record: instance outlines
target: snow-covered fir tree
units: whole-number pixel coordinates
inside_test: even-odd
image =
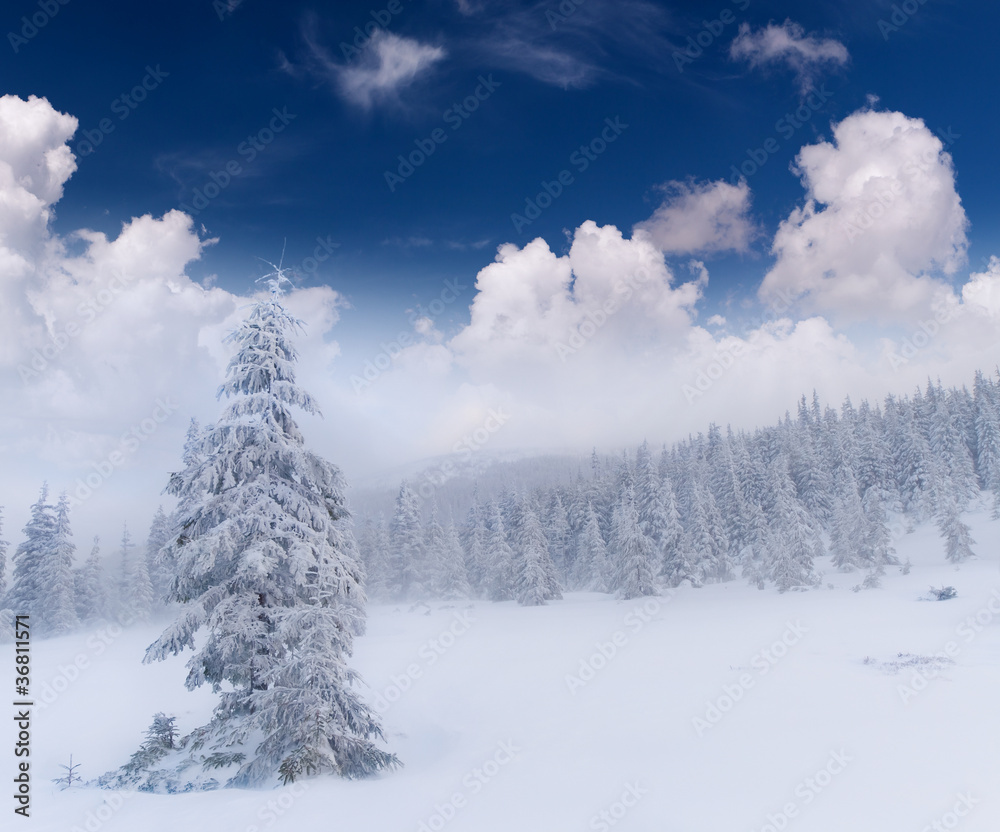
[[[295,351],[288,337],[303,326],[281,304],[283,276],[280,267],[270,279],[272,297],[256,301],[242,325],[227,339],[237,346],[219,393],[230,401],[216,424],[201,431],[185,469],[172,475],[166,490],[180,500],[180,534],[168,545],[178,570],[169,599],[184,605],[176,621],[149,647],[145,661],[155,661],[191,648],[186,685],[192,689],[206,683],[222,695],[210,723],[194,733],[191,750],[209,749],[206,765],[230,767],[229,786],[250,786],[329,772],[348,777],[366,776],[399,764],[396,757],[377,746],[383,734],[377,717],[355,690],[359,675],[347,665],[363,604],[362,573],[351,533],[340,470],[306,448],[291,408],[318,415],[317,403],[294,382]]]
[[[485,563],[484,586],[486,597],[494,601],[503,601],[515,597],[515,561],[513,551],[508,540],[501,510],[494,501],[489,507],[491,520],[485,555]]]
[[[90,553],[82,565],[76,570],[74,578],[76,609],[79,620],[85,623],[98,621],[107,618],[109,601],[106,589],[104,570],[100,555],[100,537],[95,536]]]
[[[747,519],[745,543],[740,553],[740,557],[742,564],[742,577],[759,589],[764,590],[768,571],[769,548],[771,544],[771,534],[767,521],[760,503],[755,500],[747,507]]]
[[[439,598],[447,600],[471,598],[472,592],[468,579],[464,553],[455,523],[450,520],[444,531],[441,555],[437,562],[435,577],[435,595]]]
[[[12,557],[12,575],[4,606],[32,616],[39,616],[44,611],[46,591],[44,565],[52,549],[56,526],[55,508],[48,501],[48,483],[42,485],[39,497],[31,507],[29,519],[23,529],[24,539],[17,547]],[[47,624],[39,617],[36,632],[43,633]]]
[[[76,548],[72,540],[69,518],[69,496],[64,492],[60,497],[55,509],[55,521],[51,542],[40,566],[40,578],[42,586],[38,614],[40,618],[39,629],[43,632],[54,635],[61,635],[71,632],[79,626],[79,620],[76,613],[73,563]]]
[[[975,423],[977,458],[976,465],[982,487],[993,494],[993,519],[1000,519],[1000,404],[993,386],[989,384],[981,372],[977,372],[974,385],[975,403]]]
[[[536,512],[527,499],[521,500],[520,522],[516,530],[515,553],[515,581],[514,592],[519,604],[526,606],[535,606],[543,604],[550,600],[562,599],[561,590],[556,574],[556,569],[548,550],[548,543]]]
[[[645,518],[641,509],[639,515],[640,527],[653,544],[655,561],[661,574],[669,562],[673,560],[677,549],[681,544],[683,537],[683,530],[674,492],[668,477],[661,477],[656,473],[648,478],[646,487],[651,490],[645,504]]]
[[[153,607],[154,599],[154,592],[148,571],[145,552],[131,552],[136,547],[126,526],[124,524],[120,544],[121,570],[119,612],[123,620],[131,623],[135,619],[144,619],[148,617]]]
[[[394,514],[390,527],[390,553],[389,558],[391,594],[396,600],[405,600],[422,594],[422,570],[425,559],[421,519],[417,497],[405,481],[401,485],[396,501]]]
[[[366,517],[358,530],[358,548],[364,564],[366,577],[365,590],[369,598],[387,600],[391,597],[389,554],[391,546],[384,515],[380,513],[375,517]]]
[[[883,570],[885,565],[898,563],[889,530],[883,494],[878,486],[871,486],[862,499],[862,507],[865,524],[865,543],[866,559],[877,570]]]
[[[948,560],[954,563],[958,563],[975,556],[972,547],[975,543],[971,536],[971,529],[961,518],[960,500],[951,494],[941,494],[937,500],[938,513],[937,518],[937,524],[941,534],[945,541],[945,553]]]
[[[466,572],[472,592],[478,595],[484,594],[484,590],[486,571],[486,542],[488,535],[485,512],[479,503],[477,492],[474,490],[466,524],[465,537],[463,549],[465,554]]]
[[[846,467],[839,470],[836,477],[837,489],[830,529],[832,562],[840,571],[849,572],[859,568],[866,568],[871,565],[866,552],[866,520],[856,481],[850,468]]]
[[[627,600],[637,597],[660,594],[656,578],[657,566],[655,561],[653,543],[643,532],[639,524],[639,517],[630,481],[626,479],[613,520],[610,550],[613,558],[610,590],[619,598]]]
[[[168,593],[173,577],[173,565],[161,554],[163,549],[169,541],[172,535],[170,520],[163,507],[159,506],[152,520],[145,546],[145,558],[146,568],[152,589],[154,606],[162,605]]]
[[[557,574],[564,577],[571,571],[572,565],[573,540],[567,512],[560,494],[556,491],[551,496],[544,516],[543,529],[547,542],[548,552],[555,567]]]
[[[578,565],[576,585],[581,589],[598,592],[610,592],[612,583],[612,568],[608,556],[607,547],[601,533],[599,521],[592,505],[588,504],[585,524],[579,535],[577,546],[577,559]]]
[[[814,571],[815,541],[809,517],[804,507],[797,499],[788,469],[788,459],[781,453],[772,463],[769,489],[772,496],[769,523],[771,534],[766,571],[766,575],[779,591],[785,591],[794,587],[809,586],[816,583]]]
[[[938,458],[943,477],[948,481],[948,489],[958,502],[959,507],[963,509],[979,490],[971,453],[964,438],[966,434],[960,417],[956,410],[954,394],[950,396],[942,389],[936,389],[930,384],[928,390],[930,397],[927,408],[931,449]]]
[[[139,791],[172,793],[190,790],[190,784],[183,782],[180,773],[170,768],[167,759],[176,751],[184,747],[190,739],[177,737],[176,718],[160,712],[155,715],[143,742],[127,763],[119,769],[101,776],[96,780],[101,787],[115,789],[135,789]],[[206,787],[213,788],[216,782],[213,778],[205,782]]]
[[[2,606],[6,593],[6,574],[8,542],[2,538],[3,526],[3,508],[0,506],[0,606]]]
[[[442,571],[445,557],[445,532],[440,520],[436,502],[432,500],[427,520],[422,527],[422,563],[419,572],[421,590],[419,593],[420,597],[436,597],[439,588],[438,575]]]
[[[670,569],[671,577],[671,585],[677,585],[681,580],[688,579],[696,586],[715,580],[718,566],[722,560],[722,553],[720,543],[715,537],[705,503],[705,490],[701,485],[694,483],[688,493],[688,508],[685,532],[675,560]]]

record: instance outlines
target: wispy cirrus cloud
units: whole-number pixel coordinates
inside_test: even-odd
[[[371,44],[355,65],[341,68],[338,74],[339,89],[346,99],[366,109],[386,100],[394,100],[401,89],[409,86],[423,73],[446,56],[445,49],[424,44],[416,40],[389,33],[382,30],[373,35]]]
[[[730,46],[730,58],[746,61],[754,68],[775,65],[784,65],[792,69],[796,76],[801,91],[804,95],[813,88],[817,75],[825,68],[844,66],[850,58],[846,45],[835,39],[818,37],[812,34],[807,35],[801,25],[787,19],[781,26],[773,23],[753,31],[748,23],[742,23],[737,36]]]
[[[443,47],[428,44],[381,29],[375,31],[369,43],[353,61],[338,60],[323,42],[319,32],[318,19],[313,15],[303,19],[302,32],[305,50],[301,64],[295,64],[282,55],[282,69],[291,74],[308,74],[325,80],[347,102],[364,110],[370,110],[377,106],[400,103],[399,95],[446,57],[447,53]]]
[[[528,75],[543,83],[567,89],[585,88],[603,78],[616,77],[621,73],[608,67],[621,65],[619,60],[655,64],[663,60],[667,44],[664,35],[671,17],[662,7],[643,0],[623,0],[616,2],[597,0],[562,6],[548,2],[500,2],[488,4],[458,0],[458,9],[473,32],[464,44],[469,54],[503,69]]]

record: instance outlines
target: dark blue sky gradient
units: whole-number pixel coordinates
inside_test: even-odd
[[[1000,64],[995,44],[1000,14],[995,4],[928,0],[885,41],[877,23],[893,14],[890,2],[760,2],[674,3],[656,3],[633,28],[616,3],[584,0],[568,25],[552,28],[545,15],[559,3],[482,3],[479,14],[463,15],[452,0],[404,1],[388,30],[443,47],[449,55],[403,93],[401,103],[364,112],[341,98],[329,81],[306,69],[305,22],[315,15],[315,37],[339,60],[339,47],[386,2],[280,3],[245,0],[221,21],[210,0],[181,0],[158,4],[71,1],[15,54],[7,38],[0,49],[3,93],[44,96],[92,132],[107,118],[115,127],[88,156],[76,136],[79,165],[57,210],[60,232],[88,226],[114,234],[129,217],[191,204],[195,194],[233,159],[243,170],[196,218],[218,242],[190,272],[195,278],[215,272],[224,287],[243,291],[260,271],[256,256],[276,259],[287,236],[286,262],[301,264],[329,236],[339,247],[306,281],[330,283],[350,299],[366,323],[392,334],[405,320],[404,308],[436,297],[447,277],[470,284],[501,242],[525,243],[539,234],[558,252],[568,245],[563,231],[590,219],[625,230],[650,215],[660,200],[659,184],[675,179],[728,179],[752,149],[775,137],[780,148],[749,180],[762,233],[753,255],[710,260],[712,304],[752,296],[769,263],[768,243],[779,221],[802,199],[802,189],[787,167],[800,146],[830,134],[829,124],[864,106],[869,94],[879,95],[880,106],[923,118],[934,131],[951,130],[960,193],[971,221],[970,266],[999,249],[996,81]],[[790,17],[811,32],[840,39],[851,53],[850,65],[822,79],[832,97],[790,137],[776,131],[776,121],[802,104],[794,77],[789,71],[752,71],[726,57],[739,20],[756,26]],[[538,49],[559,49],[594,74],[589,85],[566,89],[489,56],[501,21]],[[509,216],[566,168],[575,180],[530,227],[516,231]],[[392,193],[383,175],[437,127],[448,139]],[[671,54],[727,8],[737,19],[680,73]],[[629,127],[584,173],[572,169],[570,155],[616,116]],[[442,119],[446,109],[474,92],[482,74],[501,84],[456,131]],[[296,117],[251,163],[237,148],[267,125],[275,107]],[[122,121],[112,102],[143,80],[150,65],[170,74]],[[0,16],[4,32],[21,30],[20,18],[38,11],[37,1],[10,0]],[[472,291],[438,324],[462,320]]]

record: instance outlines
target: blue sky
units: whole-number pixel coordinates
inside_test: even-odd
[[[931,376],[949,384],[969,383],[975,369],[993,370],[1000,345],[1000,242],[998,219],[996,6],[939,1],[800,4],[746,0],[693,3],[450,0],[267,4],[254,0],[149,5],[18,0],[5,6],[0,70],[0,461],[13,475],[0,495],[16,525],[20,478],[73,489],[123,447],[129,450],[92,497],[95,515],[152,511],[181,446],[188,418],[216,419],[215,393],[229,357],[221,339],[240,319],[261,275],[282,252],[300,279],[286,303],[305,321],[300,378],[321,403],[326,419],[302,424],[311,442],[357,481],[451,453],[584,451],[672,441],[716,422],[739,428],[771,423],[815,388],[826,403],[908,392]],[[140,444],[122,439],[146,420]]]
[[[221,285],[240,291],[259,270],[255,257],[277,258],[286,235],[289,261],[299,263],[313,251],[317,236],[338,243],[337,253],[306,278],[331,284],[372,314],[435,294],[442,277],[466,278],[488,263],[497,244],[543,237],[555,246],[585,218],[626,228],[648,216],[659,200],[658,186],[669,180],[726,178],[771,136],[779,149],[750,179],[756,216],[770,233],[803,194],[788,166],[799,146],[829,133],[829,123],[865,105],[866,95],[960,138],[952,148],[963,202],[974,226],[969,257],[974,261],[996,247],[998,169],[994,162],[998,110],[991,105],[998,66],[993,37],[1000,15],[994,4],[926,1],[897,31],[880,32],[878,20],[892,21],[892,4],[752,2],[684,3],[597,2],[478,3],[399,1],[399,13],[369,2],[267,4],[246,0],[229,11],[206,0],[160,5],[68,3],[33,39],[3,56],[5,92],[42,95],[81,121],[74,148],[107,117],[115,128],[80,164],[59,207],[57,227],[114,230],[130,216],[186,205],[236,153],[240,142],[267,126],[274,106],[296,117],[196,219],[220,242],[206,251],[191,275],[218,274]],[[790,17],[810,31],[840,40],[850,51],[850,62],[821,76],[831,98],[791,137],[775,132],[777,119],[801,106],[793,71],[779,67],[761,73],[727,56],[739,22],[758,27]],[[394,95],[364,107],[344,97],[326,60],[344,64],[341,45],[378,17],[391,33],[442,49],[445,54]],[[537,221],[517,231],[509,217],[564,168],[572,152],[598,134],[606,117],[619,117],[629,128]],[[748,254],[718,258],[709,297],[751,291],[767,269],[767,233]],[[435,128],[444,128],[448,141],[392,193],[383,176]],[[169,73],[123,121],[111,102],[143,80],[147,65]],[[457,128],[441,119],[451,106],[474,93],[483,73],[501,85]],[[674,53],[727,11],[734,17],[698,58],[678,69]],[[37,11],[37,3],[7,4],[6,29],[17,32],[18,17]]]

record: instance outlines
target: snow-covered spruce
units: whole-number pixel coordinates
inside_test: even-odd
[[[454,521],[450,519],[444,533],[443,548],[437,560],[436,580],[436,596],[444,600],[457,600],[471,597],[472,593],[468,578],[464,551]]]
[[[384,600],[390,600],[390,590],[387,582],[389,574],[389,565],[388,560],[390,547],[389,536],[384,516],[380,513],[376,518],[366,517],[357,533],[358,550],[362,556],[366,575],[366,593],[369,598]]]
[[[90,554],[84,564],[75,571],[74,580],[77,615],[80,621],[86,624],[107,618],[109,603],[105,582],[104,570],[100,556],[100,538],[95,536]]]
[[[392,580],[390,586],[390,593],[395,600],[404,600],[421,595],[427,577],[424,573],[424,547],[420,514],[416,495],[405,481],[401,484],[390,529],[390,546],[389,565],[392,570]]]
[[[975,543],[971,536],[971,529],[961,518],[957,502],[951,495],[944,495],[938,501],[938,509],[937,524],[942,536],[945,540],[947,560],[958,563],[975,556],[972,547]]]
[[[49,634],[60,635],[71,632],[79,626],[74,597],[75,589],[73,566],[76,548],[72,541],[72,534],[69,521],[69,496],[64,492],[60,497],[55,510],[55,525],[49,551],[40,564],[41,583],[45,590],[40,598],[39,613],[43,629]]]
[[[0,537],[0,643],[5,643],[14,640],[14,630],[13,626],[14,616],[13,611],[4,606],[6,591],[6,554],[8,546],[8,542]],[[2,507],[0,507],[0,535],[3,530],[3,520]]]
[[[217,424],[189,436],[185,469],[171,476],[167,490],[180,501],[179,533],[165,548],[177,571],[168,599],[183,604],[179,617],[147,650],[145,661],[155,661],[190,648],[196,651],[188,662],[187,686],[192,689],[208,682],[217,693],[226,686],[211,722],[193,735],[189,748],[206,765],[228,768],[227,786],[251,786],[328,772],[354,779],[398,766],[398,758],[376,746],[383,734],[377,717],[354,690],[359,677],[346,663],[363,612],[364,594],[339,469],[306,449],[290,409],[294,405],[311,414],[319,413],[315,401],[295,384],[293,366],[296,356],[288,335],[302,327],[280,304],[280,286],[274,282],[270,299],[257,301],[243,324],[228,338],[238,346],[219,392],[231,400]],[[206,631],[196,646],[195,633]]]
[[[503,601],[514,597],[515,567],[513,551],[508,541],[503,519],[499,506],[494,502],[489,506],[491,525],[485,553],[485,563],[484,588],[486,596],[492,601]]]
[[[618,555],[612,571],[610,589],[620,598],[625,600],[643,596],[660,594],[656,579],[656,567],[653,543],[642,531],[639,524],[639,516],[635,502],[630,480],[625,486],[615,513],[612,528],[613,549]]]
[[[1,604],[6,593],[6,556],[8,545],[7,541],[0,537],[0,602]],[[3,510],[0,506],[0,534],[2,534],[3,528]]]
[[[69,632],[79,624],[74,599],[73,560],[75,549],[71,539],[68,497],[63,493],[56,507],[48,503],[48,486],[44,483],[38,499],[32,506],[29,519],[23,530],[26,539],[15,550],[12,560],[12,580],[3,606],[31,615],[36,624],[37,635],[59,635]]]
[[[170,519],[160,505],[154,516],[148,534],[144,552],[147,572],[149,577],[153,594],[153,607],[162,605],[168,593],[172,578],[175,571],[167,559],[161,555],[161,551],[169,543],[171,535],[171,524]]]
[[[544,604],[550,600],[558,600],[562,598],[560,585],[556,576],[556,569],[548,550],[548,543],[540,522],[534,509],[527,500],[522,498],[519,516],[520,521],[515,532],[516,543],[514,563],[515,567],[515,575],[514,594],[520,604],[526,606],[536,606]]]
[[[154,593],[147,566],[145,554],[141,552],[132,554],[131,550],[135,547],[126,525],[123,529],[120,546],[121,568],[121,575],[119,587],[119,619],[126,621],[148,618],[153,607]]]
[[[586,520],[578,541],[578,551],[579,577],[577,582],[580,587],[586,590],[600,592],[608,592],[611,584],[611,565],[608,559],[606,544],[602,536],[596,513],[588,501]]]

